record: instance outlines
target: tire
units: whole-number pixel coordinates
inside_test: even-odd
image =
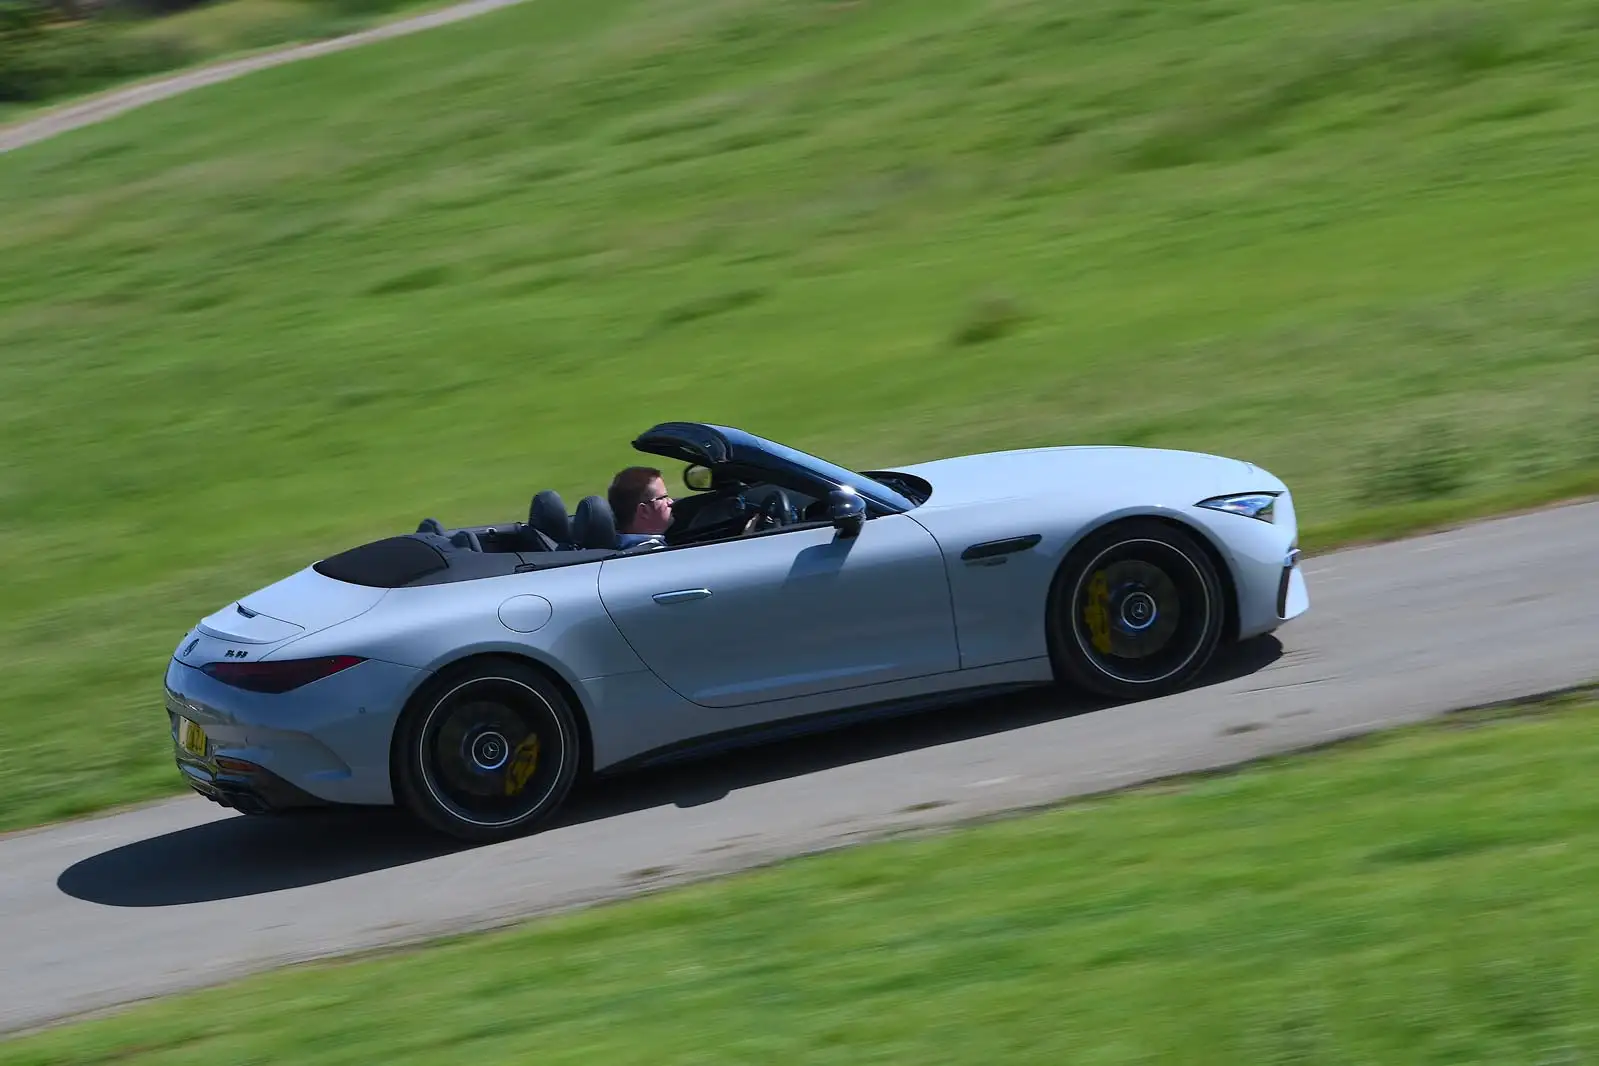
[[[442,673],[417,694],[400,720],[395,751],[397,799],[418,819],[436,831],[472,843],[490,843],[524,835],[549,819],[565,800],[577,775],[582,748],[575,712],[557,686],[541,671],[515,659],[481,659]],[[538,746],[520,750],[533,737]]]
[[[1158,697],[1181,689],[1208,665],[1220,642],[1226,615],[1223,584],[1209,556],[1192,535],[1160,521],[1136,519],[1117,523],[1089,536],[1068,555],[1055,579],[1049,596],[1047,627],[1049,648],[1057,679],[1102,696],[1120,700]]]

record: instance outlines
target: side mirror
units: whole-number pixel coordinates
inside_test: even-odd
[[[690,489],[697,492],[709,491],[713,487],[714,477],[712,470],[708,467],[698,464],[694,464],[687,467],[683,476],[684,484]]]
[[[842,539],[850,539],[858,536],[862,529],[866,518],[866,501],[852,489],[833,489],[828,496],[828,517]]]

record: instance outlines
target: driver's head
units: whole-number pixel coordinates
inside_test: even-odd
[[[623,533],[652,534],[664,532],[672,522],[672,499],[668,493],[660,470],[647,467],[629,467],[619,472],[613,479],[608,490],[608,502],[615,516],[618,531]]]

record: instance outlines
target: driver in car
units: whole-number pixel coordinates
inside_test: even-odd
[[[616,473],[608,489],[607,500],[615,517],[621,547],[628,548],[653,540],[664,543],[664,534],[673,521],[672,498],[667,491],[661,471],[651,467],[633,466]]]

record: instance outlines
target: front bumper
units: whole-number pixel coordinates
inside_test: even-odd
[[[1308,587],[1300,565],[1298,525],[1292,494],[1285,489],[1278,498],[1275,522],[1270,523],[1196,507],[1191,511],[1194,521],[1209,532],[1213,543],[1221,549],[1232,571],[1237,594],[1238,636],[1241,640],[1268,633],[1306,612],[1310,605]]]
[[[1303,573],[1299,567],[1302,556],[1297,547],[1290,550],[1284,560],[1277,593],[1276,612],[1279,621],[1287,621],[1305,612],[1309,605],[1308,589]]]

